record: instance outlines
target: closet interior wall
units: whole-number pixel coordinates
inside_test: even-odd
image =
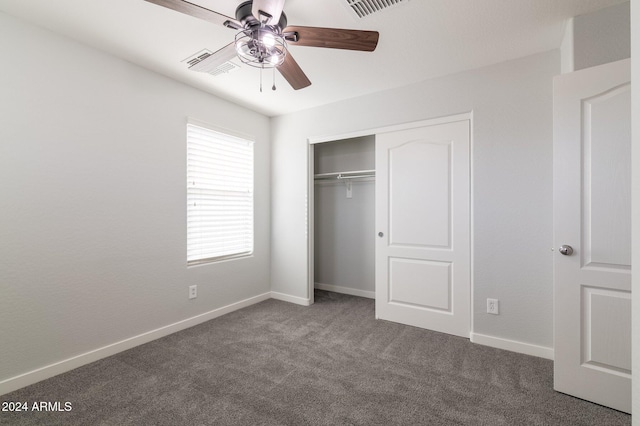
[[[314,276],[315,288],[371,298],[375,297],[375,206],[374,202],[375,178],[371,177],[352,179],[339,179],[335,178],[315,179],[314,184]],[[339,173],[367,170],[373,170],[375,166],[375,135],[315,144],[314,149],[314,174]],[[351,198],[347,198],[347,187],[349,181],[351,186]]]

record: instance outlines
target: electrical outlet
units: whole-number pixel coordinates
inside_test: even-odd
[[[489,314],[498,315],[499,313],[499,301],[498,299],[494,299],[488,298],[487,301],[487,313]]]
[[[191,285],[193,286],[189,286],[189,299],[193,299],[197,297],[197,285]]]

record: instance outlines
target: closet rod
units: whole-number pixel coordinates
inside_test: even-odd
[[[360,175],[352,175],[344,176],[341,174],[337,176],[337,179],[343,180],[350,179],[367,178],[376,176],[374,175],[376,174]]]
[[[349,171],[329,173],[315,174],[313,179],[345,179],[366,178],[375,176],[375,170],[358,170],[356,171]]]

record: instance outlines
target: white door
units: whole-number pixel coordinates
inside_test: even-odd
[[[627,412],[631,410],[631,144],[630,62],[626,60],[556,77],[554,87],[554,346],[555,353],[554,386],[556,390]],[[573,252],[559,249],[563,245],[572,247]]]
[[[466,120],[376,135],[376,254],[376,318],[383,319],[469,338],[470,319],[470,122]]]

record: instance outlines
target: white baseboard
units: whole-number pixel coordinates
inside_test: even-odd
[[[269,299],[272,293],[268,292],[263,294],[240,301],[169,325],[87,352],[37,369],[5,380],[0,381],[0,395],[2,395],[82,366],[132,348],[168,335],[191,327],[240,309]]]
[[[302,298],[282,293],[272,291],[270,294],[273,299],[279,300],[300,305],[305,306],[311,306],[311,301],[307,298]]]
[[[496,337],[474,333],[471,333],[470,338],[471,342],[496,348],[524,354],[554,360],[554,349],[549,347],[540,346],[516,341]]]
[[[314,283],[315,288],[328,291],[345,294],[362,297],[373,299],[375,299],[375,292],[351,288],[320,283]]]

